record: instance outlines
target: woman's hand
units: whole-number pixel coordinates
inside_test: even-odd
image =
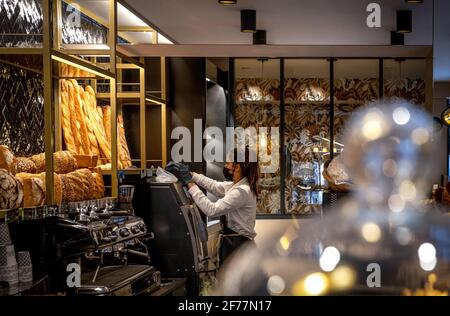
[[[171,162],[166,166],[166,170],[172,173],[185,185],[187,185],[192,182],[192,176],[188,166],[182,163],[177,163]]]

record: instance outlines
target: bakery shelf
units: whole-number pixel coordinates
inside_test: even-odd
[[[86,71],[90,73],[101,77],[105,79],[111,79],[115,78],[115,74],[103,68],[97,66],[97,65],[87,61],[87,60],[77,57],[78,56],[69,55],[60,51],[53,49],[51,53],[52,59],[58,62],[67,64],[68,65]],[[90,77],[86,77],[86,79],[91,79]]]

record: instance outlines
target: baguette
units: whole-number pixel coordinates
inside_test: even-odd
[[[126,138],[124,125],[123,118],[122,114],[119,114],[117,118],[118,132],[118,140],[119,138],[118,146],[119,160],[122,164],[122,168],[120,169],[125,169],[132,166],[131,158]]]
[[[106,134],[106,138],[108,143],[110,144],[111,142],[111,110],[110,106],[104,106],[103,108],[102,106],[103,118],[103,123]]]
[[[77,80],[71,79],[72,83],[74,87],[74,108],[76,115],[77,126],[79,126],[80,143],[81,151],[78,153],[90,155],[91,154],[90,147],[90,143],[86,123],[81,96],[82,93],[84,93],[84,89],[78,85]]]
[[[95,135],[94,127],[95,125],[95,118],[93,117],[95,109],[93,107],[91,98],[88,92],[84,91],[82,94],[82,98],[84,107],[85,117],[86,118],[89,141],[90,150],[93,155],[95,155],[99,156],[100,152],[99,151],[97,139]]]
[[[65,80],[61,80],[61,122],[63,134],[64,141],[67,149],[68,150],[73,153],[77,153],[77,148],[75,143],[75,139],[73,134],[72,127],[71,115],[69,103],[69,91],[68,82]]]
[[[75,99],[76,97],[75,92],[75,88],[72,81],[68,80],[67,79],[68,95],[68,106],[70,118],[70,128],[73,136],[74,144],[75,149],[71,152],[78,153],[82,153],[81,150],[81,140],[78,130],[79,132],[79,124],[77,120],[77,116],[75,108]]]

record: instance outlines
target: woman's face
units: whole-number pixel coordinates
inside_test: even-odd
[[[225,164],[225,168],[226,168],[230,170],[234,170],[234,163],[232,162],[226,162]]]

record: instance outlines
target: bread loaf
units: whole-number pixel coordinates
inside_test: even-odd
[[[13,153],[9,148],[9,147],[2,145],[0,145],[0,168],[10,171],[13,169],[14,165],[14,160],[15,158]]]
[[[83,179],[78,172],[72,172],[65,175],[66,180],[66,186],[67,184],[70,186],[71,192],[73,195],[72,199],[68,202],[81,201],[85,199],[85,189],[83,181]]]
[[[62,192],[61,177],[59,174],[55,173],[53,174],[54,190],[54,197],[55,203],[60,204],[62,201]],[[46,193],[46,176],[45,172],[38,175],[41,180],[43,184],[43,188],[45,195]]]
[[[42,190],[43,194],[43,198],[45,201],[46,193],[46,176],[45,171],[39,174],[19,173],[15,175],[16,179],[23,185],[30,179],[39,179],[38,183],[34,183],[37,181],[32,181],[30,185],[28,182],[28,186],[38,186]],[[55,203],[60,204],[62,201],[63,188],[62,187],[60,175],[54,173],[53,177],[54,185],[54,192],[55,196],[54,197]],[[38,206],[29,204],[36,202],[31,202],[35,198],[27,196],[31,193],[30,192],[27,186],[27,193],[26,191],[27,199],[27,206]]]
[[[34,162],[34,163],[36,167],[36,173],[40,173],[45,171],[45,164],[46,166],[45,159],[45,154],[43,153],[35,155],[34,155],[29,158]]]
[[[15,179],[13,175],[5,169],[0,169],[0,209],[6,209],[17,208],[22,205],[23,197],[23,189],[21,183]]]
[[[91,171],[87,169],[80,169],[76,171],[76,172],[81,180],[82,182],[83,192],[84,190],[83,200],[91,200],[93,197],[95,182],[95,180],[93,176]]]
[[[62,201],[66,203],[76,201],[76,198],[74,190],[72,183],[68,178],[67,175],[63,174],[64,175],[60,175],[61,184],[62,192]]]
[[[36,166],[34,162],[29,158],[20,157],[16,157],[15,159],[14,166],[12,172],[14,174],[25,172],[26,173],[36,173]]]
[[[73,171],[77,169],[77,164],[76,160],[72,154],[68,151],[58,151],[53,154],[54,172],[61,174],[68,173]],[[34,163],[36,167],[36,173],[40,173],[45,171],[45,153],[40,153],[42,154],[35,155],[30,158]]]
[[[23,178],[22,183],[23,181],[23,207],[33,207],[43,205],[45,201],[45,186],[43,182],[40,177],[31,177],[27,178]]]
[[[93,179],[94,177],[94,182],[93,199],[99,199],[104,197],[104,187],[103,176],[99,173],[92,173]]]
[[[68,151],[59,151],[54,153],[54,171],[59,174],[63,174],[71,172],[77,169],[77,162],[74,156]]]

